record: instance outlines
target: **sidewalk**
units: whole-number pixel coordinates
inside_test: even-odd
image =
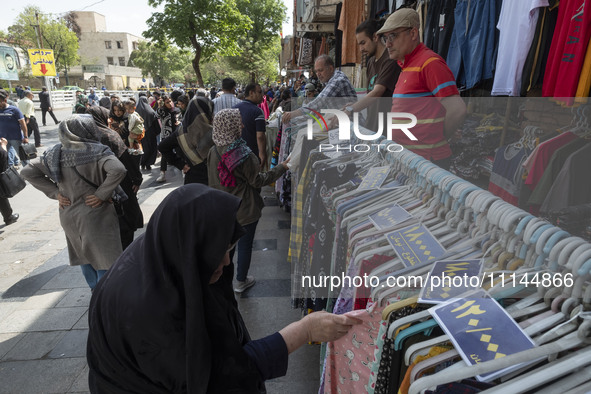
[[[10,226],[0,227],[1,253],[0,258],[0,383],[0,393],[88,393],[85,353],[88,330],[87,312],[91,294],[78,267],[69,267],[64,235],[59,222],[56,203],[28,185],[19,195],[11,200],[14,211],[20,214],[20,221]],[[257,229],[250,273],[256,277],[258,283],[239,297],[239,306],[252,337],[257,338],[273,333],[300,317],[300,311],[290,308],[290,268],[286,260],[289,237],[289,215],[280,209],[270,187],[263,190],[266,206]],[[314,393],[318,391],[319,371],[319,346],[305,346],[290,356],[290,366],[287,376],[267,382],[268,393]],[[150,174],[144,173],[144,183],[138,194],[146,224],[154,210],[167,194],[182,184],[182,175],[175,169],[167,172],[168,184],[154,183],[160,172],[155,167]],[[57,127],[42,127],[42,143],[47,147],[57,142]],[[59,121],[68,115],[68,111],[56,111]]]

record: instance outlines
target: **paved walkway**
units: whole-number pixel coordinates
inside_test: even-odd
[[[88,393],[85,353],[88,330],[87,312],[91,294],[78,267],[69,267],[64,235],[59,224],[57,203],[28,185],[20,194],[11,200],[14,211],[20,214],[20,221],[10,226],[0,227],[0,344],[0,393]],[[290,268],[286,261],[289,236],[289,215],[280,209],[270,187],[263,190],[267,206],[257,229],[250,273],[256,277],[258,283],[239,297],[239,306],[253,339],[273,333],[300,317],[300,312],[290,308]],[[319,379],[318,346],[305,346],[290,356],[290,367],[287,376],[267,382],[268,393],[317,393]],[[138,194],[146,223],[154,210],[167,194],[182,184],[181,174],[176,169],[167,173],[168,183],[159,184],[154,181],[160,172],[155,167],[150,174],[144,172],[144,183]],[[47,147],[57,142],[57,127],[42,127],[42,143]],[[56,111],[59,120],[65,118],[69,111]]]

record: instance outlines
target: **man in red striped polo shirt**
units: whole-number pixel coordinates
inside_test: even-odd
[[[418,13],[411,9],[400,9],[392,14],[377,33],[385,44],[391,59],[397,60],[402,70],[393,94],[392,112],[403,112],[415,114],[419,122],[410,131],[418,140],[411,140],[402,132],[394,134],[392,138],[398,143],[445,169],[449,169],[452,153],[447,141],[452,138],[462,124],[466,114],[466,105],[459,95],[453,73],[441,57],[421,43],[419,29],[420,25]],[[402,123],[408,123],[408,118],[405,119]]]

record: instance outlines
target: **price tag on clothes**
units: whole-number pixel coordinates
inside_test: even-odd
[[[445,249],[427,228],[421,224],[416,224],[404,228],[400,230],[393,231],[385,235],[388,241],[391,245],[398,256],[407,267],[413,266],[416,264],[438,259],[441,256],[445,253]]]
[[[440,326],[450,338],[456,349],[467,364],[473,365],[500,358],[535,347],[535,344],[503,308],[483,290],[467,294],[460,298],[436,306],[428,310]],[[518,364],[505,369],[477,376],[479,381],[490,381],[510,371],[520,368],[525,364]]]
[[[473,260],[460,260],[438,261],[434,264],[425,281],[419,296],[419,302],[424,303],[437,304],[449,301],[451,299],[458,298],[463,294],[467,292],[477,290],[481,284],[480,279],[483,263],[481,259]]]
[[[383,167],[375,167],[370,169],[363,179],[357,190],[359,191],[364,190],[371,190],[380,188],[383,183],[386,179],[390,171],[390,166],[385,166]]]
[[[412,217],[412,215],[399,205],[395,204],[388,208],[387,208],[368,216],[369,218],[376,228],[380,230],[391,227],[404,222]]]

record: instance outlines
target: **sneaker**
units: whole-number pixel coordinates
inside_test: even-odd
[[[45,146],[42,144],[36,144],[35,147],[37,148]]]
[[[252,276],[247,276],[246,280],[244,281],[236,281],[236,285],[234,287],[234,292],[238,293],[242,293],[243,292],[254,285],[256,282],[255,278]]]
[[[15,213],[16,214],[12,214],[9,218],[5,220],[5,224],[8,225],[15,223],[18,219],[19,218],[19,214]]]
[[[166,181],[165,174],[165,172],[163,171],[161,171],[160,175],[156,180],[156,182],[162,183]]]

